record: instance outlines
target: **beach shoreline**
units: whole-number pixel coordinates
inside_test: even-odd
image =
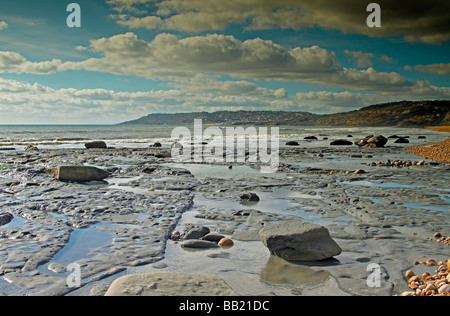
[[[438,132],[445,132],[449,133],[450,131],[450,126],[435,126],[433,127],[429,127],[427,128]]]
[[[288,146],[280,147],[280,168],[276,174],[260,174],[258,163],[206,164],[175,164],[165,153],[170,152],[170,147],[152,148],[60,149],[36,149],[0,152],[0,203],[6,224],[0,227],[0,291],[5,295],[103,295],[114,280],[127,274],[161,271],[219,275],[240,295],[369,295],[388,296],[408,291],[408,285],[404,278],[404,270],[423,268],[413,264],[425,257],[441,261],[448,259],[448,245],[429,239],[437,232],[450,237],[448,207],[450,203],[447,174],[449,169],[444,163],[413,165],[406,167],[378,164],[377,161],[413,160],[418,159],[401,144],[390,143],[384,148],[364,148],[357,146],[329,146],[331,140],[319,140],[316,147]],[[263,223],[291,220],[295,218],[325,226],[344,252],[329,263],[298,264],[274,258],[259,239],[258,231]],[[189,251],[172,242],[170,236],[175,229],[184,232],[193,225],[204,225],[234,241],[232,248]],[[81,183],[62,182],[49,176],[44,170],[66,164],[99,167],[111,175],[104,181]],[[73,263],[80,265],[82,279],[81,288],[67,288],[66,279],[70,274],[64,268]],[[381,287],[367,287],[368,264],[376,264],[383,268]],[[240,198],[245,191],[255,193],[261,199],[255,203],[242,203]]]
[[[450,162],[450,138],[442,142],[424,145],[413,147],[408,148],[407,150],[419,156],[424,158],[431,159],[438,162]]]

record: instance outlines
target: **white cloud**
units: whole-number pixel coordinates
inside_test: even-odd
[[[230,90],[221,95],[221,89],[216,89],[213,93],[191,90],[186,86],[182,89],[133,92],[124,92],[102,89],[53,89],[36,83],[32,84],[0,78],[0,124],[15,124],[38,123],[42,124],[109,123],[117,123],[157,112],[164,113],[190,111],[236,110],[245,109],[249,110],[263,109],[268,110],[272,108],[271,102],[285,97],[285,91],[272,90],[256,87],[251,83],[243,82],[237,82],[232,95]],[[210,90],[214,90],[215,83],[209,79]],[[232,81],[223,83],[232,88]]]
[[[421,72],[440,75],[444,76],[446,75],[450,75],[450,63],[442,63],[440,64],[421,65],[417,65],[413,67],[409,66],[405,66],[405,70],[410,71],[415,70]]]
[[[450,3],[446,0],[425,1],[419,0],[412,0],[407,3],[388,0],[377,0],[382,9],[382,28],[369,28],[366,24],[367,13],[366,9],[369,2],[357,0],[325,1],[321,0],[206,0],[110,0],[109,2],[118,13],[113,16],[119,24],[126,26],[132,29],[141,28],[164,30],[173,30],[193,33],[198,32],[223,30],[233,24],[242,24],[245,28],[259,30],[277,28],[298,30],[305,27],[319,27],[327,29],[336,29],[346,33],[358,33],[374,37],[395,36],[402,35],[407,42],[420,42],[432,44],[440,44],[450,39],[450,33],[447,14],[450,10]]]
[[[373,66],[372,58],[375,56],[371,53],[364,53],[361,51],[354,51],[344,50],[345,53],[355,59],[355,64],[356,62],[357,67],[364,68],[370,67]]]
[[[249,89],[248,94],[259,95],[265,94],[277,98],[285,95],[285,91],[272,91],[260,89],[246,82],[232,81],[224,83],[206,81],[194,83],[200,76],[213,77],[226,75],[236,79],[276,81],[295,81],[330,87],[337,87],[341,89],[390,94],[402,94],[408,99],[417,83],[410,81],[397,72],[378,72],[372,67],[365,69],[344,68],[339,63],[334,52],[322,48],[318,46],[286,48],[271,41],[258,38],[241,41],[232,36],[213,34],[183,38],[179,38],[170,34],[159,34],[150,42],[141,40],[133,33],[128,33],[91,41],[91,49],[103,55],[99,58],[93,58],[78,62],[66,62],[60,66],[58,70],[84,70],[136,76],[149,79],[170,81],[177,89],[186,84],[192,90],[215,91],[224,95],[226,90]],[[367,63],[373,55],[368,53],[346,51],[358,59],[360,63]],[[446,88],[435,87],[430,81],[422,84],[445,98],[449,97]]]
[[[88,47],[86,47],[79,45],[81,46],[77,46],[76,45],[75,50],[82,52],[83,51],[87,51],[88,49]]]
[[[427,81],[410,81],[398,73],[377,72],[372,66],[363,70],[341,67],[334,52],[316,46],[287,48],[260,38],[241,41],[232,36],[214,34],[182,38],[169,34],[159,34],[150,42],[140,40],[133,32],[91,41],[90,50],[102,56],[79,61],[63,63],[59,60],[32,62],[15,52],[0,52],[0,73],[16,73],[51,74],[58,71],[83,70],[141,77],[149,79],[166,81],[169,90],[134,92],[120,92],[101,89],[63,89],[57,90],[37,84],[31,85],[14,81],[0,80],[0,118],[4,124],[27,116],[29,121],[55,123],[70,116],[74,123],[89,122],[100,117],[107,123],[124,121],[153,112],[164,112],[230,110],[248,109],[253,110],[292,110],[318,112],[336,112],[377,103],[407,99],[450,99],[450,87],[437,87]],[[286,89],[272,89],[255,84],[258,80],[283,82],[294,81],[347,90],[342,92],[309,92],[289,96]],[[369,54],[356,52],[356,58]]]
[[[355,93],[347,91],[341,92],[317,91],[313,91],[305,93],[298,93],[292,98],[298,106],[308,111],[318,113],[335,113],[348,111],[366,106],[388,102],[396,101],[402,99],[395,96],[383,94],[377,94]]]
[[[409,93],[409,99],[438,98],[445,96],[450,97],[450,88],[437,88],[426,82],[415,82],[412,88],[403,92],[383,93],[333,92],[325,91],[298,93],[289,97],[284,89],[274,90],[258,87],[254,83],[243,81],[230,81],[222,82],[216,81],[212,78],[196,78],[184,85],[180,83],[174,83],[170,90],[164,90],[133,92],[125,92],[102,89],[55,89],[41,85],[37,83],[32,84],[0,78],[0,124],[94,124],[117,123],[153,113],[165,113],[201,111],[238,110],[284,110],[307,111],[318,113],[342,112],[377,103],[403,100],[405,93]],[[204,89],[195,88],[194,83],[205,83]],[[219,84],[225,85],[228,89],[220,89]]]
[[[58,71],[75,70],[84,70],[134,76],[150,79],[170,81],[178,90],[183,85],[195,92],[216,92],[221,95],[238,93],[238,95],[257,96],[267,98],[286,98],[286,91],[259,88],[247,81],[238,81],[218,82],[204,79],[197,83],[201,76],[209,77],[227,75],[235,79],[245,79],[275,81],[296,81],[319,85],[366,92],[389,93],[404,93],[410,90],[416,83],[408,80],[396,72],[378,72],[372,67],[362,70],[341,67],[334,52],[322,48],[318,46],[286,48],[271,41],[258,38],[241,41],[232,36],[213,34],[183,38],[179,38],[170,34],[158,34],[150,43],[139,39],[135,33],[127,33],[91,41],[90,49],[104,56],[76,62],[62,62],[56,58],[50,61],[32,62],[16,52],[0,52],[0,73],[12,73],[51,74]],[[356,58],[360,65],[368,65],[372,54],[348,51],[346,53]],[[417,67],[418,71],[439,71],[444,74],[446,67],[434,67],[429,66]],[[443,92],[444,88],[434,87],[430,82],[424,82],[430,89]]]
[[[7,27],[8,29],[8,24],[6,22],[2,21],[0,21],[0,31],[5,30]]]
[[[287,97],[287,92],[284,88],[276,89],[272,89],[262,88],[251,82],[242,80],[236,81],[221,81],[209,76],[197,75],[194,77],[185,79],[181,78],[169,84],[170,86],[186,93],[213,93],[226,96],[234,95],[241,96],[248,96],[271,99],[283,99]]]
[[[48,74],[55,73],[58,69],[58,67],[62,64],[61,60],[55,59],[50,61],[36,62],[31,62],[19,54],[14,52],[0,51],[0,73],[15,73],[20,74],[24,73],[39,74]]]
[[[394,64],[398,62],[397,60],[393,58],[386,55],[382,55],[380,58],[381,61],[388,64]]]
[[[171,34],[159,34],[150,42],[139,40],[134,33],[127,33],[107,38],[91,41],[91,48],[104,56],[100,58],[93,58],[79,62],[67,62],[61,66],[59,70],[79,69],[125,75],[131,75],[151,79],[172,80],[182,78],[191,78],[200,73],[220,75],[228,75],[234,78],[264,80],[291,81],[299,81],[322,85],[329,85],[346,89],[382,91],[410,86],[412,83],[397,73],[389,73],[377,72],[372,67],[365,70],[349,69],[344,68],[338,63],[335,53],[317,46],[288,49],[270,41],[257,38],[241,41],[232,36],[228,36],[213,34],[202,36],[189,37],[181,39]]]

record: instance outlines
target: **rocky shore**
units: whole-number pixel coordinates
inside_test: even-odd
[[[129,274],[163,272],[216,275],[224,280],[238,295],[395,295],[410,290],[404,274],[425,257],[443,261],[448,259],[449,243],[430,241],[436,232],[449,237],[450,199],[448,161],[438,163],[428,159],[421,165],[389,166],[378,161],[419,161],[418,157],[405,151],[403,146],[389,144],[380,148],[325,144],[316,148],[303,148],[300,144],[281,148],[279,173],[260,175],[258,163],[211,164],[174,164],[168,155],[170,148],[161,147],[126,149],[103,148],[46,150],[31,148],[25,151],[0,151],[0,295],[103,295],[114,280]],[[272,224],[299,220],[326,228],[336,246],[325,261],[301,262],[286,261],[261,242],[260,230]],[[207,227],[213,232],[234,242],[232,247],[213,247],[200,250],[187,247],[173,238],[177,230],[181,236],[197,225]],[[94,167],[107,178],[74,182],[54,175],[64,166]],[[73,272],[66,267],[75,263],[81,270],[80,287],[69,287],[66,280]],[[380,286],[368,287],[369,263],[380,266]],[[250,192],[248,201],[240,198]]]

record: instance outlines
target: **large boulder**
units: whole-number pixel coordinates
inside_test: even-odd
[[[388,141],[389,140],[381,135],[376,135],[378,136],[374,136],[368,139],[367,142],[368,144],[365,146],[370,147],[384,147],[387,143]]]
[[[273,224],[269,224],[262,228],[259,233],[261,239],[264,244],[273,254],[285,259],[293,261],[317,261],[327,259],[341,254],[342,250],[336,242],[331,238],[328,230],[324,227],[319,225],[298,221],[289,221]]]
[[[374,136],[372,135],[368,136],[367,136],[362,139],[355,141],[354,144],[358,146],[362,146],[360,147],[367,145],[367,141]]]
[[[375,135],[377,136],[370,135],[360,140],[355,142],[356,145],[360,146],[376,148],[383,147],[387,144],[388,140],[388,139],[381,135]]]
[[[101,169],[95,167],[87,166],[58,166],[58,167],[47,169],[46,172],[49,176],[53,177],[58,180],[62,181],[71,182],[81,182],[100,181],[105,179],[109,177],[109,173]]]

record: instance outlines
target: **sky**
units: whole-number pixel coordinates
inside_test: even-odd
[[[368,105],[405,100],[423,100],[450,99],[450,2],[446,0],[420,1],[403,1],[379,0],[381,27],[369,27],[367,6],[374,1],[355,0],[67,0],[0,0],[0,124],[113,124],[134,119],[153,113],[172,113],[250,110],[301,111],[321,114],[351,111]],[[81,27],[68,27],[67,19],[74,11],[66,11],[72,1],[80,6],[79,18],[69,20],[81,22]]]

